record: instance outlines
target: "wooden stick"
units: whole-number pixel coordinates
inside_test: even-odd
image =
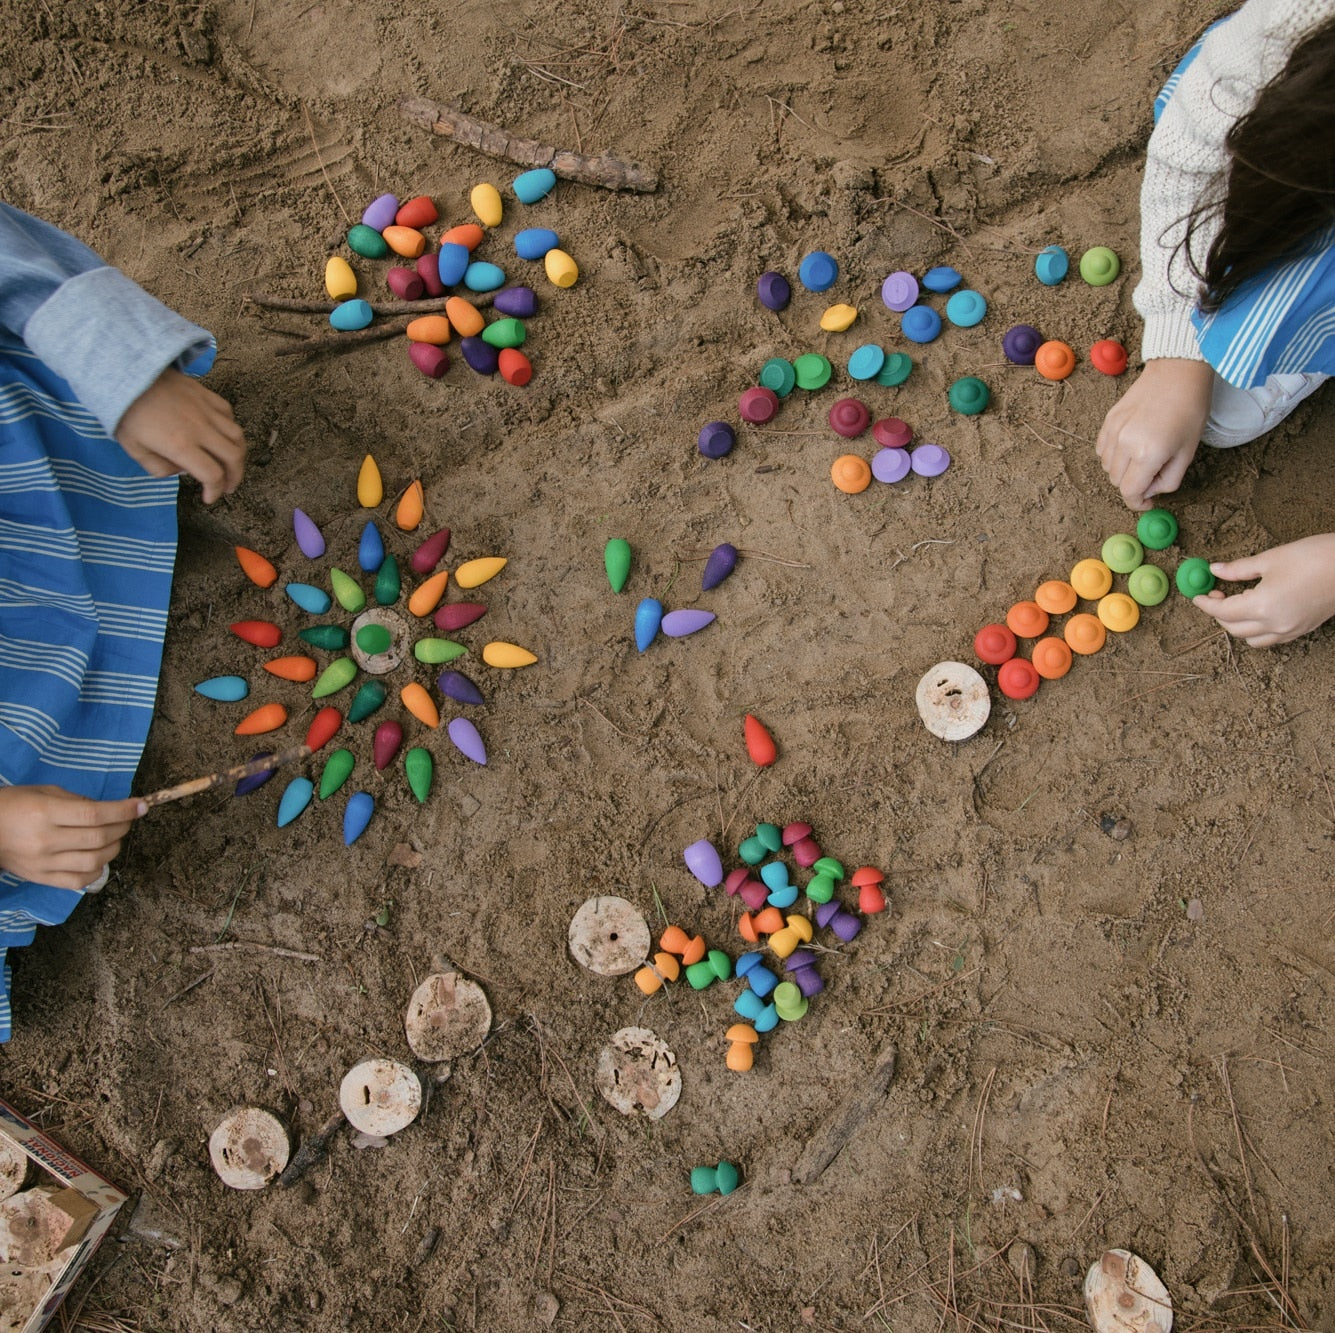
[[[345,347],[356,346],[401,335],[406,332],[408,321],[396,321],[392,323],[374,325],[356,331],[339,331],[312,335],[274,349],[273,355],[280,356],[339,349]]]
[[[305,744],[284,749],[273,755],[261,757],[223,771],[195,779],[151,793],[141,798],[150,807],[182,799],[230,784],[251,776],[270,771],[287,763],[303,761],[313,753],[310,747]]]
[[[881,1105],[894,1073],[897,1050],[892,1042],[882,1049],[874,1066],[844,1102],[809,1139],[792,1171],[792,1180],[799,1185],[811,1185],[826,1169],[859,1128]]]
[[[411,122],[491,156],[498,157],[528,168],[550,168],[557,176],[609,189],[651,193],[657,191],[659,180],[655,169],[610,155],[590,155],[557,149],[534,140],[518,138],[502,128],[418,97],[405,97],[398,102],[401,114]]]
[[[266,308],[298,313],[312,313],[327,314],[333,311],[338,303],[331,300],[315,301],[297,298],[288,298],[257,292],[245,294],[245,299],[256,305]],[[369,303],[374,315],[400,315],[444,312],[449,297],[440,297],[408,301],[399,300]],[[492,304],[494,293],[470,293],[465,297],[474,307],[483,308]]]

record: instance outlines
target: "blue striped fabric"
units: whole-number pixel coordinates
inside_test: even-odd
[[[127,797],[152,719],[175,555],[177,478],[150,478],[107,436],[92,414],[75,402],[70,387],[24,348],[0,343],[0,785],[53,784],[98,800]],[[0,871],[0,952],[31,942],[37,925],[64,921],[83,895],[23,881]],[[10,1037],[9,967],[5,958],[0,1006],[0,1041]]]
[[[1236,290],[1218,311],[1207,314],[1196,308],[1191,315],[1202,356],[1226,382],[1238,388],[1255,388],[1272,375],[1306,373],[1335,374],[1335,225],[1316,238],[1301,253],[1258,274]],[[1208,33],[1228,19],[1217,20],[1183,57],[1155,99],[1154,118],[1156,125]]]

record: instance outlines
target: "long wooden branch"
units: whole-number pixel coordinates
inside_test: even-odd
[[[226,770],[198,778],[147,794],[141,798],[150,807],[183,799],[236,782],[247,777],[270,771],[288,763],[305,761],[313,752],[310,747],[302,744],[233,767]]]
[[[299,313],[330,313],[337,307],[333,300],[313,300],[275,296],[265,293],[247,293],[244,298],[253,304],[264,308]],[[445,311],[448,296],[410,301],[397,300],[369,303],[374,315],[413,315]],[[475,308],[485,308],[491,305],[495,293],[469,293],[465,297]]]
[[[484,153],[530,168],[548,168],[560,177],[610,189],[652,193],[658,189],[659,179],[656,169],[609,155],[590,155],[558,149],[540,142],[511,135],[507,130],[418,97],[404,97],[399,102],[400,113],[409,121]]]

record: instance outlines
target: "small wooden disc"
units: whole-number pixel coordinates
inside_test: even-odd
[[[405,658],[410,648],[411,632],[409,625],[399,613],[388,607],[370,607],[354,620],[350,630],[351,639],[349,647],[352,657],[362,669],[373,675],[384,675],[395,669]],[[390,645],[383,653],[367,654],[357,645],[357,633],[368,625],[381,626],[390,633]]]
[[[600,1054],[594,1081],[604,1099],[624,1115],[640,1114],[658,1120],[676,1105],[681,1091],[681,1076],[675,1055],[650,1029],[628,1026],[615,1033]]]
[[[288,1162],[290,1147],[287,1132],[279,1120],[269,1112],[258,1107],[242,1106],[229,1111],[213,1132],[208,1143],[212,1164],[223,1183],[234,1189],[251,1190],[263,1188],[284,1169]]]
[[[1143,1333],[1171,1333],[1173,1322],[1171,1295],[1152,1268],[1137,1256],[1123,1249],[1110,1249],[1089,1269],[1084,1287],[1086,1305],[1092,1327],[1098,1333],[1119,1333],[1133,1329]]]
[[[370,1136],[387,1137],[404,1128],[415,1119],[421,1104],[421,1085],[416,1075],[410,1068],[396,1061],[380,1058],[372,1058],[359,1063],[346,1074],[340,1086],[340,1105],[349,1123],[356,1129]]]
[[[405,1017],[405,1028],[408,1045],[419,1059],[430,1062],[450,1060],[475,1050],[485,1041],[491,1026],[492,1014],[486,995],[478,985],[453,971],[431,974],[414,990]]]
[[[948,741],[963,740],[975,734],[988,720],[991,702],[987,684],[979,673],[967,664],[945,660],[933,666],[919,681],[915,697],[918,710],[924,724],[932,734]]]
[[[577,962],[600,975],[622,975],[633,971],[647,960],[651,944],[649,928],[642,914],[628,900],[613,896],[599,896],[587,900],[577,911],[571,921],[568,934],[570,951]]]

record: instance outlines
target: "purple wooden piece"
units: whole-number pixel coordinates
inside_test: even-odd
[[[270,779],[274,773],[274,769],[268,769],[263,772],[240,779],[236,784],[233,795],[238,797],[250,794]],[[251,756],[251,761],[272,756],[272,752],[261,752]]]
[[[387,193],[379,196],[370,203],[364,211],[361,221],[365,225],[379,231],[394,223],[400,204],[396,196]]]
[[[813,965],[799,969],[793,973],[793,981],[798,987],[803,997],[808,999],[818,994],[824,990],[824,982]]]
[[[702,579],[702,590],[709,590],[721,583],[735,568],[738,554],[737,549],[728,542],[715,547],[707,561]]]
[[[475,371],[484,375],[495,375],[499,365],[499,351],[478,337],[470,336],[461,339],[461,352],[465,361]]]
[[[485,765],[487,760],[485,747],[481,737],[473,723],[466,718],[456,717],[449,722],[447,732],[451,741],[466,757],[481,765]]]
[[[816,906],[815,917],[817,926],[821,928],[829,927],[834,917],[841,909],[840,903],[834,898],[829,901]]]
[[[1007,359],[1016,365],[1034,365],[1035,353],[1044,340],[1041,333],[1032,326],[1021,324],[1012,327],[1005,333],[1002,343],[1002,350]]]
[[[872,457],[871,468],[873,476],[880,482],[892,484],[904,479],[912,469],[912,461],[907,449],[900,447],[883,447]]]
[[[522,286],[504,288],[493,297],[493,308],[506,316],[523,319],[529,318],[536,314],[538,309],[538,298],[532,289]]]
[[[688,608],[667,613],[663,618],[660,626],[662,633],[670,637],[682,637],[698,631],[714,621],[716,617],[715,613],[697,608]]]
[[[318,527],[310,517],[300,508],[294,508],[293,524],[296,540],[300,550],[307,558],[316,559],[323,555],[326,549],[326,543]]]
[[[774,311],[783,310],[789,304],[791,297],[791,288],[787,279],[779,273],[771,271],[763,274],[757,283],[758,298],[765,307]]]
[[[735,431],[727,422],[713,421],[701,428],[698,437],[698,446],[700,453],[710,458],[716,459],[726,456],[734,447],[736,440]]]
[[[454,670],[446,670],[439,675],[437,683],[443,694],[456,702],[474,705],[481,705],[485,703],[484,697],[474,682],[461,672]]]
[[[700,839],[686,847],[682,853],[687,867],[696,878],[707,887],[715,887],[723,881],[723,871],[719,853],[707,839]]]

